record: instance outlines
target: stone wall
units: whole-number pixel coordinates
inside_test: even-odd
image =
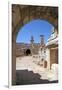
[[[31,53],[31,55],[34,54],[32,55],[38,54],[39,50],[39,49],[41,46],[42,45],[38,44],[33,45],[33,48],[31,44],[28,45],[27,43],[28,47],[27,48],[26,44],[21,45],[23,44],[16,44],[16,57],[23,56],[27,55],[25,53],[27,49],[30,49]]]

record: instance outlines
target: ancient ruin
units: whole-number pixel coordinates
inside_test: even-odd
[[[24,56],[29,55],[34,55],[38,54],[39,50],[39,48],[44,47],[45,47],[44,38],[44,36],[42,35],[39,43],[34,43],[34,39],[32,35],[30,42],[31,43],[16,43],[16,57],[22,56],[26,55]]]
[[[21,51],[19,52],[18,50],[22,49],[20,48],[23,47],[22,54],[25,55],[30,55],[34,54],[33,57],[36,57],[35,54],[38,54],[39,57],[40,55],[42,59],[44,62],[44,68],[48,68],[46,69],[51,70],[51,66],[53,71],[53,66],[57,67],[56,64],[58,64],[58,7],[41,6],[23,5],[13,4],[12,7],[12,85],[16,85],[16,57],[19,55],[21,55]],[[54,26],[53,30],[52,28],[52,33],[50,38],[48,40],[47,44],[44,44],[44,40],[43,35],[41,35],[42,39],[41,38],[41,42],[40,44],[36,44],[34,43],[34,39],[32,35],[31,39],[31,43],[30,45],[28,44],[26,48],[26,44],[20,43],[22,44],[18,45],[16,43],[16,38],[20,28],[27,23],[32,20],[36,20],[34,19],[42,19],[46,20]],[[46,59],[45,56],[43,59],[42,56],[43,58],[43,54],[42,53],[46,53]],[[54,73],[54,77],[55,77],[57,70],[55,69],[56,71]],[[52,78],[51,74],[50,76],[47,77],[51,79]],[[35,49],[34,51],[35,47],[37,47],[36,50]],[[41,51],[41,54],[40,52]],[[43,60],[44,59],[46,60]]]

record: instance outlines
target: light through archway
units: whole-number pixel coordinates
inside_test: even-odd
[[[20,29],[17,36],[16,41],[16,43],[24,42],[25,43],[30,43],[31,36],[33,36],[35,40],[35,43],[39,43],[40,41],[40,35],[44,35],[45,39],[45,43],[47,43],[47,41],[51,34],[53,27],[53,25],[46,21],[45,20],[37,19],[38,20],[33,20],[28,23],[21,28]]]
[[[29,22],[21,28],[20,29],[18,33],[17,38],[16,38],[16,56],[22,56],[25,55],[25,53],[24,50],[21,49],[24,48],[26,50],[28,47],[31,50],[31,52],[34,52],[34,54],[38,54],[38,50],[40,48],[40,44],[41,44],[41,38],[40,37],[42,35],[44,36],[44,43],[46,45],[47,42],[48,42],[48,40],[52,32],[52,29],[53,29],[53,25],[50,24],[49,22],[45,21],[46,20],[36,19],[36,20],[33,20]],[[33,42],[35,45],[32,47],[32,38],[33,38]],[[32,48],[34,48],[33,50]],[[36,50],[35,49],[36,49]],[[18,55],[19,54],[19,55]]]

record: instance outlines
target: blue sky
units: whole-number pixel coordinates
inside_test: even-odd
[[[48,22],[44,20],[36,19],[38,20],[33,20],[26,24],[21,28],[20,29],[17,36],[16,41],[16,43],[22,43],[20,42],[26,43],[30,43],[31,36],[35,37],[34,38],[34,42],[36,43],[40,43],[40,35],[44,35],[45,40],[45,44],[46,43],[51,34],[52,28],[53,26]]]

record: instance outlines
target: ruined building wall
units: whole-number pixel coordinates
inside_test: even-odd
[[[38,54],[39,50],[39,48],[45,45],[44,40],[44,36],[43,35],[39,35],[41,36],[40,41],[40,43],[34,43],[34,37],[32,35],[30,42],[30,44],[26,43],[16,43],[16,57],[21,56],[22,56],[26,55],[26,51],[28,48],[31,52],[31,56],[32,55]]]

